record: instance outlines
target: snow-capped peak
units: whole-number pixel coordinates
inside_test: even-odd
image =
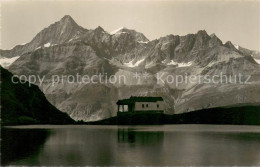
[[[238,51],[239,49],[239,45],[234,44],[234,46]]]
[[[111,35],[115,34],[122,30],[123,29],[125,29],[125,27],[121,27],[115,30],[110,32]]]

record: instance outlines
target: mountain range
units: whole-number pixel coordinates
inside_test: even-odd
[[[116,112],[116,100],[126,98],[132,96],[162,96],[166,104],[165,114],[181,113],[213,107],[247,104],[254,104],[260,102],[260,53],[233,44],[229,41],[224,43],[214,34],[208,35],[205,30],[200,30],[194,34],[188,34],[184,36],[174,35],[169,35],[150,41],[142,33],[123,27],[109,33],[99,26],[95,29],[87,29],[80,26],[73,20],[71,16],[66,15],[59,21],[52,24],[38,33],[31,41],[23,45],[18,45],[10,50],[0,50],[1,57],[0,59],[8,70],[17,75],[32,75],[45,76],[44,84],[36,83],[40,88],[51,103],[60,110],[67,113],[75,120],[94,121],[115,116]],[[222,84],[206,83],[183,83],[176,86],[176,81],[170,84],[166,82],[168,75],[177,76],[206,75],[210,76],[219,75],[235,76],[236,75],[250,76],[249,84],[235,83]],[[119,82],[106,84],[101,83],[93,84],[69,83],[69,82],[54,84],[51,83],[53,75],[95,75],[100,73],[116,77],[123,75],[126,77],[126,83],[120,83]],[[137,73],[146,73],[148,77],[144,79],[143,77],[136,78],[132,77]],[[157,83],[159,75],[163,82]]]

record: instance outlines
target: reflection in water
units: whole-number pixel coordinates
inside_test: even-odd
[[[117,165],[140,165],[138,164],[145,165],[158,165],[163,164],[163,147],[164,135],[164,131],[146,131],[145,129],[135,128],[120,128],[119,127],[117,136],[118,140],[118,152],[119,150],[118,158],[116,164]]]
[[[12,162],[16,160],[24,158],[29,156],[30,157],[36,157],[39,153],[41,147],[42,147],[50,133],[49,131],[40,129],[36,130],[28,129],[7,129],[3,128],[1,131],[1,139],[2,137],[1,146],[1,161],[2,165],[7,165]]]
[[[142,145],[157,144],[161,143],[163,141],[164,133],[163,131],[152,132],[142,131],[138,131],[138,129],[130,128],[119,128],[118,131],[118,143],[141,143]]]
[[[95,166],[109,166],[113,165],[122,166],[131,165],[129,166],[143,165],[148,166],[152,165],[156,166],[175,165],[195,165],[199,166],[222,165],[260,165],[260,132],[254,130],[260,128],[251,126],[247,127],[237,126],[233,127],[229,126],[221,127],[205,125],[196,126],[184,125],[146,126],[91,126],[54,126],[52,127],[38,126],[42,129],[7,129],[3,129],[2,134],[2,155],[3,164],[20,165],[27,165],[84,166],[88,165]],[[224,130],[231,127],[232,131],[226,131]],[[244,132],[240,131],[244,128]]]
[[[135,132],[133,130],[129,129],[118,129],[118,142],[121,143],[125,143],[123,142],[130,143],[134,143],[135,141],[135,135],[134,137]]]
[[[177,132],[173,133],[169,133],[164,137],[172,140],[165,140],[164,145],[164,151],[168,153],[165,155],[165,159],[171,159],[171,162],[175,162],[179,165],[189,165],[208,166],[212,165],[217,166],[226,166],[224,165],[232,166],[237,165],[246,166],[259,165],[260,163],[259,154],[260,156],[260,133],[256,133],[218,132],[190,132],[186,133],[182,132]]]

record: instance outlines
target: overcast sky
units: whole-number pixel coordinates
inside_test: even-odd
[[[195,33],[199,30],[205,29],[209,34],[214,33],[224,42],[229,40],[238,45],[251,49],[260,50],[260,1],[237,1],[227,2],[223,1],[219,2],[215,1],[164,1],[157,0],[155,1],[144,1],[140,2],[136,1],[80,1],[76,2],[68,1],[64,2],[58,1],[44,1],[39,2],[25,1],[13,1],[9,2],[5,1],[1,2],[2,47],[7,49],[16,45],[29,42],[42,29],[59,20],[65,15],[71,15],[76,22],[83,27],[89,29],[94,29],[99,25],[109,32],[122,26],[142,32],[145,36],[151,40],[170,34],[179,35],[185,35],[189,33]]]

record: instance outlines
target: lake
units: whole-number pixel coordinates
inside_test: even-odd
[[[84,166],[89,165],[94,166],[115,165],[120,166],[133,165],[143,165],[147,166],[152,165],[186,165],[206,166],[213,165],[260,165],[260,126],[241,126],[219,125],[171,125],[149,126],[115,126],[81,125],[34,125],[32,126],[15,126],[2,128],[2,139],[1,148],[3,165],[63,165]]]

